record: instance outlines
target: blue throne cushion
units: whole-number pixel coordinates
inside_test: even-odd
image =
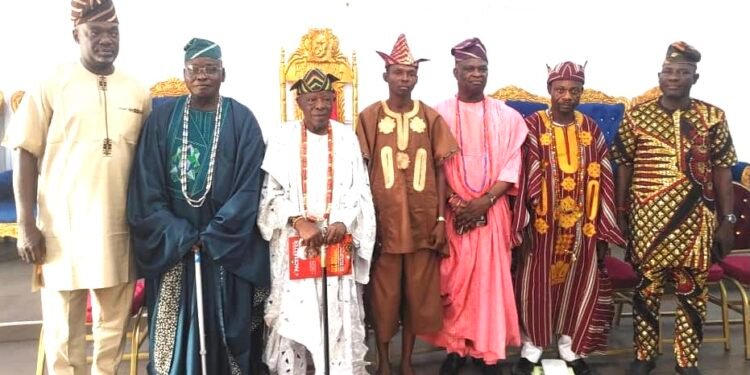
[[[548,108],[548,105],[544,103],[526,101],[510,100],[506,100],[505,103],[520,113],[524,118],[540,110],[544,110]]]
[[[176,100],[177,100],[178,97],[164,96],[160,97],[153,97],[152,100],[152,108],[156,108],[166,103],[172,102]]]
[[[12,170],[8,170],[6,171],[0,172],[0,223],[16,223],[16,213],[13,189],[12,180]]]
[[[616,104],[596,103],[582,103],[576,108],[581,112],[589,116],[595,120],[602,131],[605,139],[608,145],[611,145],[617,133],[619,126],[623,119],[625,111],[625,105],[620,103]]]

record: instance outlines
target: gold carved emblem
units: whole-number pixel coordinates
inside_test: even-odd
[[[351,96],[352,121],[356,122],[357,106],[357,77],[356,56],[352,55],[351,63],[340,51],[338,37],[328,28],[322,29],[309,29],[308,33],[302,36],[300,43],[294,53],[286,61],[283,49],[281,55],[281,60],[280,76],[282,84],[281,91],[282,121],[286,121],[287,114],[286,99],[287,85],[295,82],[300,79],[311,69],[317,68],[325,73],[335,75],[340,80],[333,84],[336,99],[334,112],[338,121],[342,122],[346,119],[345,108],[345,99],[344,85],[351,85],[353,92]],[[295,118],[300,119],[302,114],[300,108],[295,109]]]

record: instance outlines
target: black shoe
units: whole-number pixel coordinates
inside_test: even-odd
[[[440,368],[439,375],[457,375],[459,370],[466,362],[466,358],[459,355],[455,353],[449,353]]]
[[[631,363],[628,374],[631,375],[648,375],[655,367],[655,362],[652,360],[648,361],[644,360],[636,360]]]
[[[675,369],[676,373],[682,375],[701,375],[701,373],[697,367],[682,367],[676,366]]]
[[[512,370],[512,375],[531,375],[533,371],[536,364],[532,362],[527,359],[522,357],[517,361]]]
[[[487,363],[482,363],[481,367],[482,371],[482,375],[500,375],[502,374],[501,367],[496,363],[491,365],[485,364]]]
[[[575,375],[592,375],[593,373],[586,362],[581,358],[572,361],[567,363],[568,366],[573,369]]]

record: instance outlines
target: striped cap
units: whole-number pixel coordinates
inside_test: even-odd
[[[333,83],[339,80],[338,78],[331,74],[327,74],[316,68],[314,68],[306,73],[304,77],[296,82],[291,86],[290,90],[297,90],[298,95],[315,92],[326,91],[333,91]]]
[[[479,38],[474,37],[463,41],[455,46],[451,49],[451,53],[455,58],[456,61],[461,61],[474,58],[482,60],[486,62],[488,61],[487,56],[486,49],[484,45]]]
[[[386,63],[386,67],[392,65],[405,65],[417,67],[420,62],[429,61],[428,59],[414,59],[411,53],[404,34],[400,34],[398,37],[390,55],[383,52],[376,51]]]
[[[114,3],[110,0],[71,0],[71,20],[73,21],[75,26],[89,22],[100,22],[119,23],[115,10]]]
[[[548,73],[547,85],[557,80],[567,80],[579,82],[584,85],[585,81],[585,74],[584,72],[586,64],[582,65],[579,65],[569,61],[565,61],[557,65],[552,69],[547,65]]]

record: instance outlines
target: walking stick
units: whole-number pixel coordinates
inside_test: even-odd
[[[323,244],[321,247],[321,257],[322,279],[323,315],[323,328],[324,332],[323,336],[324,342],[324,375],[330,375],[329,344],[329,325],[328,306],[327,283],[327,261],[326,259],[327,245]]]
[[[202,375],[208,375],[207,370],[206,356],[205,329],[204,323],[203,302],[202,273],[201,268],[200,250],[198,249],[194,252],[195,272],[196,296],[199,332],[199,352],[201,360]]]

